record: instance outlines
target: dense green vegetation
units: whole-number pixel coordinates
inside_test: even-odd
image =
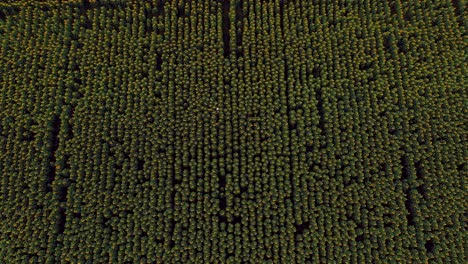
[[[0,1],[0,263],[462,263],[466,258],[466,102],[466,41],[464,1],[434,0],[408,1],[331,0],[311,1],[274,0],[172,1]]]

